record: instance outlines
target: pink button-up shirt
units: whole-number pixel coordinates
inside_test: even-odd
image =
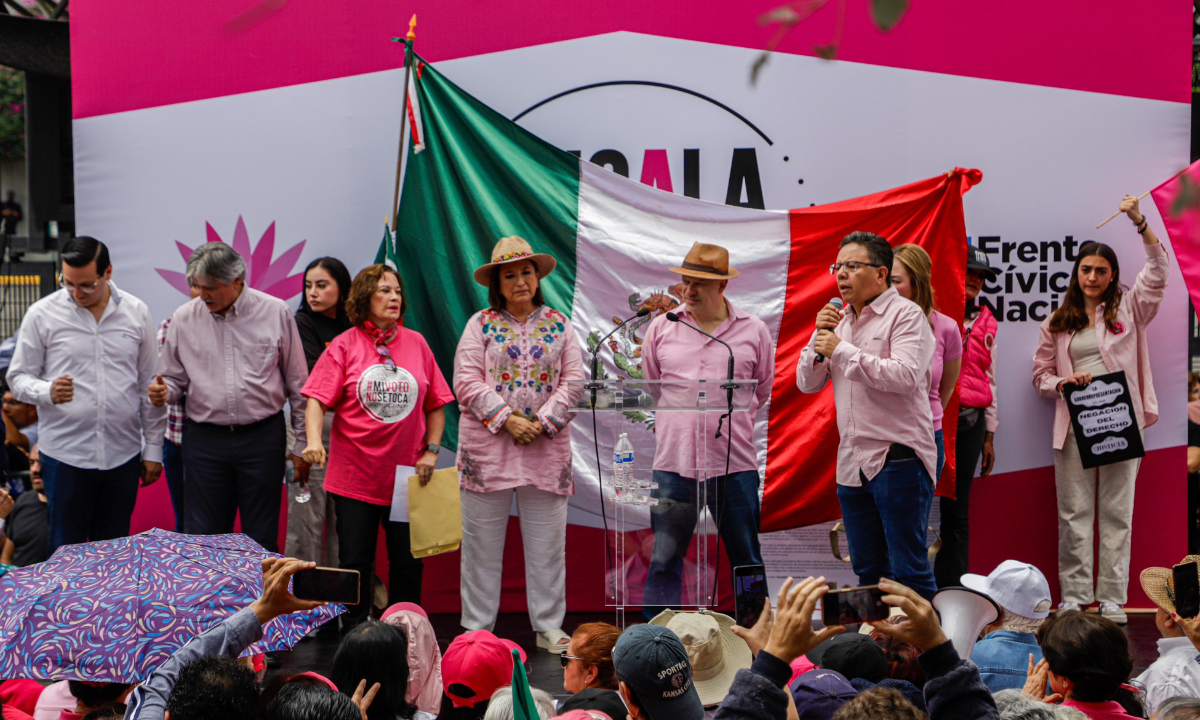
[[[168,387],[168,401],[177,401],[185,397],[186,417],[196,422],[224,425],[244,425],[265,419],[281,411],[285,402],[291,403],[291,418],[297,439],[295,454],[301,454],[306,444],[304,424],[306,401],[301,392],[309,373],[304,352],[292,311],[283,301],[246,286],[224,316],[211,312],[199,297],[189,301],[175,311],[159,356],[158,369]]]
[[[831,357],[817,364],[815,348],[816,332],[802,351],[797,366],[797,384],[802,393],[820,392],[828,379],[832,379],[840,438],[837,468],[837,483],[846,486],[861,486],[860,473],[871,481],[884,467],[891,444],[902,444],[914,450],[927,471],[932,482],[936,482],[936,448],[929,394],[935,341],[928,321],[918,305],[900,296],[894,288],[889,288],[865,307],[859,317],[849,305],[834,332],[841,340]]]
[[[577,403],[584,390],[580,382],[585,378],[582,351],[570,321],[560,312],[542,305],[521,323],[505,311],[483,310],[468,320],[456,352],[454,368],[454,390],[462,411],[457,459],[463,489],[478,492],[489,492],[527,486],[562,495],[574,493],[570,431],[568,425],[573,415],[568,409]],[[531,421],[541,421],[546,433],[527,445],[518,445],[502,427],[513,413]]]
[[[774,369],[774,353],[768,328],[762,320],[746,313],[727,300],[728,316],[711,334],[730,345],[735,357],[734,380],[757,380],[758,384],[751,409],[733,414],[729,473],[758,470],[757,454],[753,436],[754,424],[758,411],[769,401]],[[642,369],[646,380],[706,380],[722,382],[727,378],[728,352],[724,346],[679,323],[672,323],[660,315],[649,326],[642,343]],[[686,477],[696,477],[697,455],[695,433],[698,414],[682,412],[659,412],[656,417],[655,434],[657,445],[653,470],[674,472]],[[719,413],[706,413],[703,419],[710,434],[706,442],[707,476],[714,477],[724,474],[727,448],[726,438],[714,439]],[[676,313],[688,323],[698,324],[685,309]],[[716,404],[724,402],[723,397],[716,397]]]
[[[1144,246],[1147,260],[1132,289],[1123,294],[1117,312],[1116,334],[1110,332],[1104,321],[1105,305],[1101,304],[1096,308],[1093,329],[1097,336],[1097,345],[1106,366],[1112,371],[1125,370],[1139,428],[1144,430],[1158,420],[1157,401],[1153,386],[1145,328],[1156,315],[1165,294],[1169,261],[1165,248],[1159,243]],[[1050,333],[1050,317],[1041,324],[1039,345],[1033,359],[1033,383],[1040,395],[1057,399],[1053,441],[1054,449],[1063,448],[1071,423],[1066,403],[1057,389],[1058,383],[1074,373],[1069,347],[1073,334],[1068,332]]]

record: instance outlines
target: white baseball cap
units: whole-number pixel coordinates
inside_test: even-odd
[[[985,594],[1003,608],[1019,616],[1034,619],[1042,619],[1047,618],[1053,601],[1047,580],[1041,571],[1033,565],[1013,560],[1006,560],[987,576],[968,574],[961,577],[961,584],[965,587]]]

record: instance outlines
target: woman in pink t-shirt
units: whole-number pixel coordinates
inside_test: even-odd
[[[937,451],[937,474],[940,478],[945,459],[943,432],[943,416],[957,383],[961,364],[962,345],[957,322],[936,310],[931,280],[932,270],[931,258],[923,248],[914,244],[903,244],[894,248],[894,259],[890,280],[900,295],[916,303],[929,319],[936,343],[931,369],[932,376],[929,395],[933,418]]]
[[[510,508],[515,494],[525,548],[525,570],[530,620],[540,648],[562,654],[570,638],[560,629],[565,613],[565,538],[568,497],[575,492],[571,469],[570,409],[581,397],[584,374],[581,348],[569,319],[561,312],[545,305],[539,281],[556,268],[553,256],[534,253],[527,242],[518,237],[502,238],[493,249],[491,262],[475,270],[475,280],[489,288],[489,308],[474,314],[466,324],[455,357],[454,384],[462,412],[457,460],[461,472],[463,536],[462,547],[462,625],[470,630],[493,628],[499,607],[504,546]]]
[[[384,527],[389,559],[389,602],[420,602],[423,562],[411,555],[408,523],[389,521],[397,466],[415,466],[417,475],[426,483],[434,469],[445,424],[444,405],[455,399],[422,335],[401,326],[400,319],[406,307],[402,280],[393,269],[379,263],[362,270],[352,283],[345,309],[354,327],[335,338],[318,361],[302,391],[309,399],[305,418],[308,446],[304,453],[305,460],[326,467],[325,488],[335,501],[340,567],[361,572],[360,604],[348,608],[347,621],[352,625],[365,619],[371,603],[378,529]],[[330,408],[335,412],[328,458],[322,440],[323,417]]]

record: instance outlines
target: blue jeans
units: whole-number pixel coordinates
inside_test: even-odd
[[[175,532],[184,533],[184,475],[182,449],[180,445],[164,438],[163,449],[163,467],[174,512],[175,524]]]
[[[650,496],[659,499],[659,504],[651,508],[651,527],[655,534],[653,551],[643,596],[643,614],[649,619],[666,607],[677,607],[681,604],[684,560],[690,547],[699,515],[697,481],[672,472],[655,470],[652,477],[659,486]],[[758,492],[759,476],[757,471],[744,471],[709,479],[706,483],[705,503],[714,519],[719,519],[719,532],[731,567],[763,563],[758,537],[760,510]]]
[[[131,516],[136,502],[141,468],[141,457],[137,455],[123,464],[109,470],[83,469],[60,462],[43,451],[40,455],[42,477],[46,494],[49,525],[49,537],[48,550],[50,554],[63,545],[120,538],[129,534]]]
[[[937,452],[936,477],[934,478],[935,482],[939,479],[945,463],[945,451],[943,430],[937,430],[934,435]]]
[[[927,523],[934,490],[930,475],[918,458],[887,462],[874,479],[868,481],[860,470],[861,487],[838,486],[838,492],[852,565],[861,585],[874,585],[883,577],[893,579],[914,590],[927,599],[932,598],[937,589],[925,544]]]

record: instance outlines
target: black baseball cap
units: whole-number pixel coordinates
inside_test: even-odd
[[[822,643],[806,656],[819,668],[837,671],[848,679],[862,678],[876,684],[887,677],[887,659],[883,648],[869,635],[851,632],[837,635]]]
[[[984,272],[990,282],[994,282],[998,276],[999,270],[990,265],[989,257],[987,253],[978,247],[973,245],[967,245],[967,270],[975,269]]]
[[[614,720],[621,720],[627,716],[628,712],[623,701],[617,692],[611,690],[596,688],[585,688],[564,701],[559,708],[559,715],[572,710],[597,710],[605,713]]]
[[[692,679],[692,671],[686,650],[676,634],[662,625],[640,624],[628,628],[621,634],[612,652],[614,667],[617,677],[631,688],[637,700],[652,720],[702,720],[705,713]]]

